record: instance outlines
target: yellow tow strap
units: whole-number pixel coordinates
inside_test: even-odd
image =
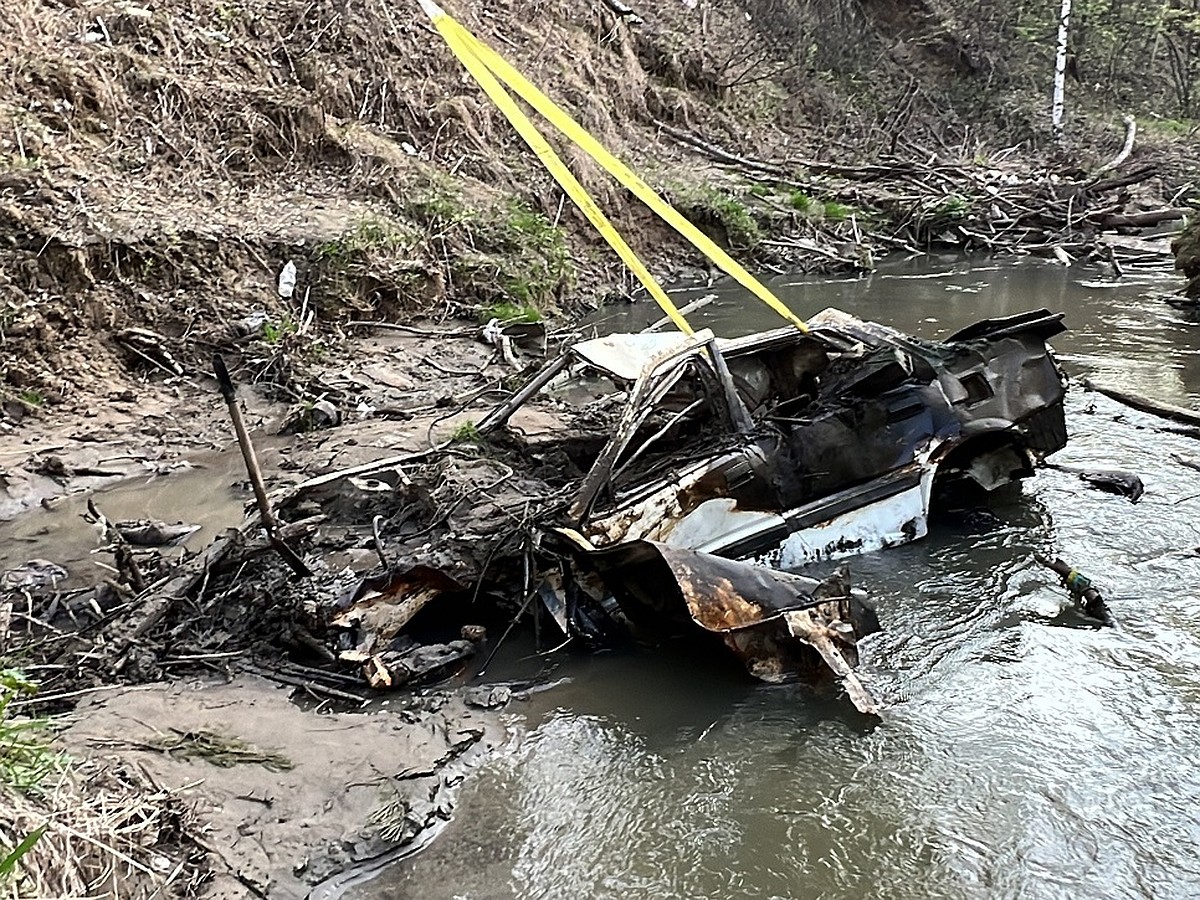
[[[715,264],[780,315],[803,331],[807,331],[807,326],[760,282],[664,200],[637,175],[605,149],[595,138],[495,52],[430,0],[419,0],[422,7],[454,53],[548,169],[565,191],[643,284],[675,325],[689,335],[693,331],[668,296],[541,134],[500,83],[504,84],[529,104]]]

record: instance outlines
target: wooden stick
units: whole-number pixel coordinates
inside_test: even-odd
[[[680,315],[685,317],[690,313],[700,309],[710,304],[718,299],[719,295],[714,293],[708,294],[690,302],[683,307],[679,309]],[[655,332],[661,329],[670,323],[670,317],[665,316],[643,329],[643,333]]]
[[[290,546],[286,544],[278,534],[278,523],[270,504],[254,449],[240,412],[231,378],[219,352],[213,355],[214,371],[231,417],[237,439],[247,470],[262,521],[273,546],[288,565],[299,577],[311,577],[311,571]]]
[[[1124,214],[1111,213],[1102,216],[1099,220],[1100,224],[1105,227],[1147,227],[1170,221],[1181,220],[1195,213],[1194,209],[1187,207],[1168,207],[1155,210]]]
[[[545,365],[523,388],[503,403],[493,409],[477,426],[478,433],[484,435],[505,423],[519,408],[552,380],[557,374],[566,369],[570,362],[569,354],[564,354]]]
[[[1193,426],[1200,426],[1200,413],[1188,409],[1097,385],[1085,378],[1082,383],[1086,389],[1093,390],[1132,408],[1174,421]]]
[[[1136,119],[1131,115],[1125,115],[1123,119],[1126,129],[1125,141],[1121,150],[1112,160],[1096,170],[1095,174],[1099,174],[1116,168],[1126,161],[1132,151],[1137,130]]]
[[[119,574],[136,594],[142,593],[146,587],[144,576],[128,542],[117,527],[97,509],[93,498],[88,497],[86,506],[91,517],[104,531],[105,537],[110,543]]]

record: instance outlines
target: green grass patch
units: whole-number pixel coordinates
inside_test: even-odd
[[[280,343],[288,336],[297,332],[298,326],[290,317],[285,315],[279,322],[267,321],[263,323],[262,332],[263,341],[270,345],[276,345]]]
[[[29,834],[13,849],[6,853],[4,847],[0,846],[0,886],[13,874],[20,859],[33,848],[47,830],[48,825],[43,825]]]
[[[501,302],[486,306],[480,310],[479,319],[481,323],[486,323],[494,319],[506,324],[517,323],[532,324],[542,320],[542,314],[537,308],[523,303]]]
[[[316,261],[344,267],[365,256],[373,254],[391,254],[414,243],[413,238],[396,223],[379,217],[369,216],[360,220],[344,234],[319,244],[314,248],[313,255]]]
[[[562,231],[543,214],[519,200],[511,200],[479,211],[463,228],[465,238],[474,249],[449,260],[453,282],[482,303],[481,315],[511,321],[538,321],[574,283],[576,272]]]
[[[814,207],[814,199],[803,191],[796,190],[791,193],[789,197],[789,203],[792,208],[803,213],[809,212]]]
[[[9,793],[35,794],[49,775],[61,769],[66,759],[51,748],[44,720],[13,717],[13,703],[37,692],[37,686],[16,669],[0,668],[0,804]],[[35,846],[47,829],[44,825],[28,834],[12,848],[0,846],[0,887],[13,876],[21,859]]]
[[[0,669],[0,790],[27,792],[36,790],[47,776],[61,767],[64,758],[50,748],[50,741],[43,721],[39,719],[16,718],[12,715],[14,702],[36,693],[37,686],[16,669]]]
[[[725,242],[731,249],[750,250],[761,241],[763,236],[759,218],[746,201],[757,202],[759,196],[752,189],[743,195],[735,195],[727,189],[707,184],[697,185],[676,182],[662,186],[667,200],[694,223],[702,228],[717,229],[724,233]]]
[[[826,221],[833,222],[839,222],[844,221],[852,215],[853,211],[852,207],[833,201],[826,201],[824,204],[824,217]]]
[[[482,440],[482,436],[476,424],[470,420],[459,425],[451,435],[451,440],[456,443],[477,443]]]
[[[711,207],[719,223],[725,230],[729,244],[734,247],[751,248],[762,239],[760,227],[743,202],[736,198],[716,191],[711,197]]]
[[[1143,130],[1152,134],[1167,137],[1182,137],[1191,136],[1200,129],[1200,120],[1161,118],[1152,117],[1140,120],[1138,124]]]

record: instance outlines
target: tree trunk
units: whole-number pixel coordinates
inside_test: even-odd
[[[1063,136],[1063,119],[1065,100],[1065,77],[1067,61],[1068,32],[1071,10],[1071,0],[1062,0],[1058,33],[1052,108],[1052,127],[1055,140],[1061,143]]]

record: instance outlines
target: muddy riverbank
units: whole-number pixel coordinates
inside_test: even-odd
[[[298,705],[277,683],[242,675],[231,681],[191,679],[93,695],[77,708],[77,721],[62,733],[61,744],[69,752],[117,765],[136,765],[159,789],[171,792],[194,813],[197,830],[192,837],[213,857],[204,896],[219,898],[258,896],[300,898],[333,876],[377,862],[401,847],[418,847],[431,840],[451,818],[454,791],[475,761],[505,741],[505,730],[495,716],[464,704],[461,694],[441,693],[399,697],[369,712],[336,712],[322,706],[314,697]]]
[[[420,640],[374,680],[411,678],[422,692],[403,712],[361,713],[362,678],[330,670],[333,656],[375,653],[344,608],[396,587],[368,577],[409,558],[427,562],[443,551],[440,528],[478,519],[471,564],[488,571],[493,537],[512,528],[571,462],[546,459],[537,484],[511,484],[502,453],[481,454],[473,431],[488,407],[514,390],[542,357],[498,340],[491,321],[537,320],[549,352],[601,325],[579,323],[594,312],[646,325],[635,284],[430,28],[391,3],[276,0],[256,6],[169,0],[152,8],[105,0],[72,7],[24,1],[0,26],[0,314],[0,571],[16,570],[0,600],[0,654],[42,684],[24,712],[68,713],[81,697],[94,699],[65,738],[78,753],[147,768],[167,809],[202,808],[196,833],[177,834],[189,878],[149,870],[145,893],[177,891],[210,873],[212,890],[297,897],[339,867],[362,862],[445,821],[459,762],[503,743],[494,714],[465,709],[463,691],[511,623],[529,587],[511,566],[489,593],[458,582],[460,605],[413,620]],[[1173,119],[1159,92],[1134,109],[1111,92],[1077,90],[1066,142],[1056,143],[1028,86],[1048,71],[1038,17],[975,24],[936,4],[661,4],[652,9],[507,0],[485,10],[451,8],[473,31],[500,49],[702,230],[761,272],[836,271],[861,286],[889,253],[939,249],[1027,253],[1076,267],[1049,269],[1113,305],[1112,335],[1145,337],[1117,297],[1165,252],[1142,228],[1179,221],[1197,202],[1194,123]],[[574,146],[558,144],[571,166],[658,278],[719,283],[717,273]],[[272,497],[284,511],[283,539],[311,550],[314,580],[294,581],[265,535],[211,372],[214,352],[228,360]],[[905,280],[902,301],[930,317],[973,308],[1001,274]],[[104,525],[141,518],[199,527],[181,546],[125,549]],[[555,643],[542,631],[507,643],[517,694],[566,657],[536,657]],[[291,494],[298,483],[391,456],[407,462],[339,480],[336,490]],[[1055,292],[1040,281],[1015,287],[1004,311],[1054,305]],[[792,299],[801,316],[844,300],[835,281]],[[1191,356],[1167,367],[1136,357],[1165,388],[1189,377]],[[695,317],[723,334],[743,316],[718,303]],[[403,825],[385,834],[373,816],[394,790]],[[238,758],[230,771],[191,753],[199,747]],[[1130,108],[1142,126],[1130,153],[1121,152]],[[526,417],[526,436],[556,427],[553,418]],[[1124,373],[1119,341],[1096,355]],[[335,753],[363,734],[351,767]],[[496,848],[498,884],[513,848]],[[912,274],[882,265],[878,282]]]

